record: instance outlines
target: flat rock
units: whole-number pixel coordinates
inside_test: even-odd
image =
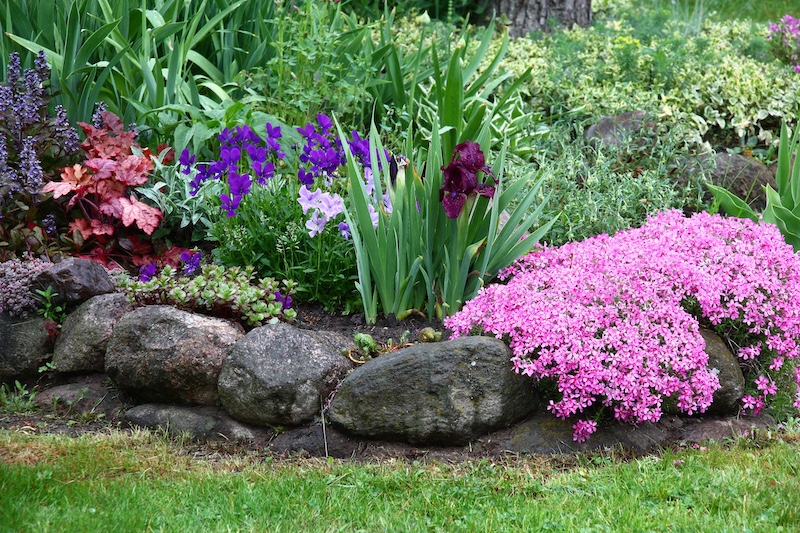
[[[89,374],[75,377],[74,381],[49,388],[37,393],[34,401],[41,409],[54,409],[57,413],[68,416],[79,415],[86,417],[103,417],[109,420],[115,420],[128,406],[105,374]]]
[[[253,440],[257,438],[268,438],[273,433],[260,428],[248,426],[233,419],[221,408],[207,406],[197,407],[181,406],[158,404],[142,404],[127,410],[122,416],[123,420],[137,426],[162,430],[174,435],[187,435],[196,440],[202,439],[213,440],[217,439],[236,440]]]
[[[51,287],[56,294],[53,299],[54,302],[63,303],[79,303],[87,300],[93,296],[115,292],[116,288],[108,272],[100,265],[92,261],[78,258],[68,258],[54,265],[40,273],[36,278],[36,282],[43,287]]]
[[[301,455],[306,454],[316,457],[331,457],[343,459],[356,457],[364,447],[361,443],[340,432],[330,425],[314,424],[294,429],[279,433],[269,444],[269,451],[281,455]]]

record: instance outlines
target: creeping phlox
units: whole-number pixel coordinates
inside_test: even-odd
[[[784,363],[798,359],[800,332],[800,260],[773,225],[700,213],[688,218],[675,209],[652,216],[644,226],[554,248],[542,248],[518,260],[498,277],[509,282],[487,286],[458,313],[444,321],[455,337],[479,332],[507,340],[514,355],[512,360],[517,373],[554,381],[560,394],[549,402],[548,410],[563,420],[598,405],[613,409],[615,419],[633,423],[659,421],[665,401],[688,414],[706,411],[720,383],[714,369],[710,369],[699,324],[737,327],[747,340],[734,347],[743,367],[750,368],[748,394],[742,400],[742,408],[759,412],[778,391],[776,381],[780,371],[795,367]],[[578,420],[574,427],[574,440],[584,441],[598,428],[594,420]],[[800,371],[794,370],[794,384],[800,384]],[[800,409],[800,396],[795,396],[794,408]]]
[[[800,72],[800,19],[787,14],[776,23],[770,23],[767,38],[770,42],[770,47],[774,55],[782,61],[792,66],[795,72]]]

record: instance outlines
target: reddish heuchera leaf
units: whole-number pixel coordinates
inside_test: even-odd
[[[61,174],[62,182],[48,182],[42,189],[43,192],[54,192],[54,198],[58,198],[68,193],[76,190],[90,183],[92,178],[90,174],[86,173],[86,169],[81,164],[76,164],[71,167],[64,167]]]
[[[118,116],[113,113],[109,111],[103,111],[100,115],[109,131],[114,134],[117,135],[124,133],[124,125],[122,121]]]
[[[93,159],[88,159],[83,163],[94,172],[93,179],[96,181],[107,179],[113,177],[118,165],[117,161],[109,159],[99,158],[91,158]]]
[[[182,262],[180,258],[180,255],[185,252],[190,252],[191,250],[187,248],[180,247],[174,246],[169,246],[171,247],[160,255],[160,262],[165,265],[169,265],[173,267],[177,267],[181,266]]]
[[[111,216],[118,219],[122,219],[124,211],[124,207],[121,200],[127,200],[124,196],[120,195],[115,197],[110,197],[104,202],[98,206],[99,210],[104,214]]]
[[[163,217],[162,213],[156,208],[147,205],[139,201],[131,194],[130,198],[121,197],[112,199],[101,207],[101,211],[121,219],[125,226],[129,226],[134,223],[143,231],[150,236],[157,227],[159,222]]]
[[[122,269],[121,265],[113,259],[107,250],[100,246],[97,246],[91,250],[89,254],[78,255],[81,259],[85,259],[93,261],[102,265],[108,269]]]
[[[100,196],[101,202],[105,202],[113,198],[118,198],[125,195],[127,187],[126,185],[114,179],[107,180],[104,180],[94,183],[93,192]]]
[[[120,160],[117,166],[117,172],[115,177],[121,182],[129,186],[138,186],[147,182],[149,173],[153,170],[154,165],[151,159],[133,155],[124,157]]]
[[[42,187],[42,192],[53,192],[53,198],[59,198],[77,189],[73,184],[66,182],[59,182],[53,181],[49,182]]]
[[[94,235],[109,235],[109,236],[114,234],[114,229],[113,225],[109,224],[97,219],[92,219],[91,224],[92,230]]]
[[[166,150],[168,151],[164,155],[162,160],[163,164],[168,164],[173,162],[175,158],[175,150],[170,147],[166,143],[162,143],[157,146],[157,155],[159,155]]]
[[[116,131],[105,128],[97,128],[90,124],[79,122],[78,124],[86,134],[86,138],[81,147],[86,151],[89,158],[98,158],[111,159],[132,154],[131,147],[135,142],[136,133],[132,132]]]
[[[70,232],[77,231],[81,234],[84,240],[86,240],[92,236],[94,232],[89,223],[86,219],[80,218],[82,219],[77,219],[69,223],[69,228]]]

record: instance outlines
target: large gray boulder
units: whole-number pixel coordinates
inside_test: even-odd
[[[622,113],[618,115],[608,115],[601,118],[597,123],[590,126],[584,131],[584,139],[590,146],[597,147],[598,143],[602,143],[613,146],[619,146],[630,140],[640,138],[645,131],[651,136],[656,130],[656,126],[649,115],[645,111],[637,110]]]
[[[724,342],[718,335],[707,329],[701,328],[700,332],[706,343],[705,351],[709,358],[707,366],[717,373],[720,383],[720,387],[714,394],[712,404],[706,412],[708,414],[737,414],[740,407],[739,403],[745,392],[745,379],[737,358],[733,355]]]
[[[14,320],[6,313],[0,313],[0,383],[13,383],[17,379],[23,380],[37,375],[39,367],[50,358],[50,347],[49,337],[44,325],[46,321],[42,318],[35,318],[24,320]]]
[[[716,154],[716,167],[713,174],[712,183],[726,188],[733,194],[746,202],[757,212],[763,211],[766,206],[766,199],[765,186],[768,185],[777,190],[775,176],[771,170],[762,163],[754,159],[738,154],[721,153]]]
[[[320,414],[326,399],[354,364],[342,354],[342,347],[348,344],[347,338],[331,333],[302,330],[283,323],[262,326],[252,330],[232,348],[219,376],[219,394],[223,405],[230,415],[240,421],[261,425],[299,425]]]
[[[619,447],[641,453],[662,449],[676,443],[703,442],[712,439],[719,441],[740,437],[755,428],[762,429],[776,424],[770,415],[726,417],[711,416],[699,418],[682,417],[675,415],[665,415],[658,422],[634,425],[606,419],[600,423],[596,432],[586,441],[579,443],[572,440],[574,419],[561,420],[548,413],[537,413],[514,427],[492,434],[487,448],[499,451],[529,454],[561,454]]]
[[[510,350],[501,340],[485,337],[468,337],[434,344],[420,344],[373,359],[351,373],[342,384],[329,409],[329,418],[333,424],[349,434],[374,439],[401,440],[416,444],[461,444],[485,433],[508,426],[531,414],[538,405],[531,378],[513,373]]]
[[[53,355],[53,362],[58,372],[103,372],[105,368],[105,354],[114,326],[122,316],[135,308],[121,292],[92,297],[82,304],[72,313],[68,315],[63,324],[61,332],[56,339]]]
[[[105,370],[118,388],[134,396],[149,402],[183,404],[213,405],[218,402],[217,381],[220,370],[229,350],[244,334],[241,328],[227,321],[182,311],[168,306],[147,306],[133,311],[123,316],[115,326],[106,351]]]
[[[89,260],[74,258],[68,258],[54,265],[40,273],[36,278],[35,282],[44,287],[52,287],[53,292],[58,294],[53,298],[53,302],[64,303],[78,303],[83,302],[94,296],[115,292],[116,288],[108,272],[99,264]]]

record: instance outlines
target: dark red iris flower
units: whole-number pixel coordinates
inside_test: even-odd
[[[471,141],[467,141],[456,146],[453,156],[448,166],[440,168],[444,174],[444,183],[440,190],[440,200],[447,216],[451,218],[458,218],[468,197],[474,194],[479,194],[493,199],[495,190],[494,186],[478,182],[477,173],[482,172],[495,178],[489,167],[485,165],[485,157],[478,144]]]

